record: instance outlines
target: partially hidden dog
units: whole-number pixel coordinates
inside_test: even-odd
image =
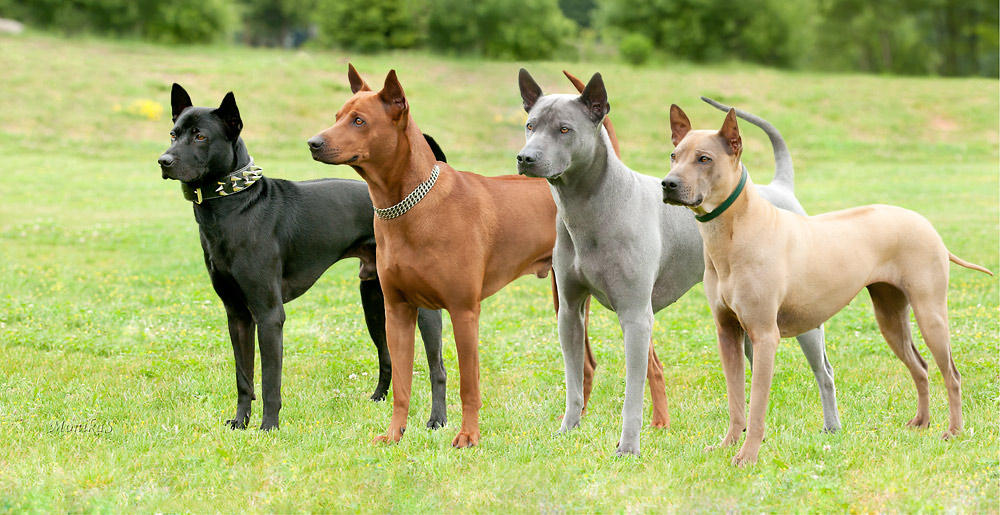
[[[685,207],[697,216],[704,245],[705,270],[704,285],[717,330],[722,365],[726,379],[730,421],[728,431],[718,447],[735,445],[746,428],[746,439],[732,461],[737,466],[755,462],[764,436],[764,423],[778,340],[815,329],[848,304],[865,287],[870,293],[878,325],[889,346],[910,371],[918,393],[917,413],[908,426],[929,426],[927,365],[914,346],[908,321],[911,305],[919,328],[941,372],[947,389],[950,415],[946,439],[962,430],[960,377],[950,353],[947,305],[949,261],[993,275],[983,267],[965,261],[950,253],[930,223],[916,212],[893,206],[871,205],[809,217],[773,207],[749,178],[741,162],[742,142],[735,111],[730,109],[720,130],[692,130],[690,120],[676,104],[670,109],[671,138],[675,148],[671,156],[671,169],[662,182],[663,202]],[[745,333],[754,347],[751,383],[749,426],[745,414],[745,378],[739,353]]]
[[[521,275],[532,274],[542,277],[548,274],[555,237],[555,206],[543,180],[514,176],[487,177],[454,169],[436,159],[414,123],[408,102],[394,70],[388,73],[381,91],[373,91],[350,65],[348,75],[353,95],[337,112],[335,124],[307,141],[314,159],[328,164],[349,164],[368,184],[372,201],[381,214],[376,217],[377,264],[385,296],[389,348],[394,366],[392,382],[394,410],[387,432],[375,441],[398,441],[406,429],[412,373],[414,315],[417,307],[448,309],[453,323],[460,373],[462,424],[451,445],[459,448],[477,445],[480,438],[478,415],[482,404],[479,386],[478,331],[481,301]]]
[[[564,357],[567,388],[566,409],[560,431],[569,431],[579,425],[584,363],[582,332],[583,304],[590,295],[617,314],[624,334],[626,358],[626,380],[622,429],[617,454],[638,454],[647,350],[651,347],[653,314],[671,304],[701,280],[704,272],[703,244],[693,215],[684,208],[664,205],[659,180],[631,171],[618,158],[601,123],[611,109],[601,74],[595,74],[580,95],[542,95],[542,90],[526,70],[520,70],[519,85],[524,107],[528,114],[525,131],[527,143],[517,156],[519,173],[546,179],[559,212],[553,265],[562,305],[557,323]],[[832,369],[826,357],[822,328],[815,329],[798,338],[819,386],[824,415],[824,428],[831,431],[840,428]],[[774,183],[764,189],[770,200],[782,208],[803,212],[793,193],[791,160],[781,136],[769,123],[756,119],[773,141],[777,167]]]
[[[171,95],[173,125],[170,148],[158,159],[163,178],[181,181],[185,197],[192,202],[206,264],[214,289],[225,306],[235,361],[238,401],[235,415],[226,423],[236,430],[248,427],[254,395],[253,383],[255,329],[260,345],[263,399],[262,431],[278,428],[281,403],[282,329],[285,318],[283,304],[304,294],[334,262],[351,257],[360,258],[360,293],[368,331],[378,351],[379,379],[371,400],[384,400],[389,385],[392,365],[386,344],[383,299],[376,267],[373,209],[365,184],[355,180],[325,179],[296,182],[265,177],[254,163],[240,135],[244,126],[232,92],[227,94],[218,108],[194,107],[187,92],[175,83]],[[446,378],[441,353],[441,312],[420,309],[419,322],[429,364],[433,406],[427,426],[440,427],[446,423]],[[441,161],[446,158],[430,137],[427,141]]]

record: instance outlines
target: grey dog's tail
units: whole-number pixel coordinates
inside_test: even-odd
[[[758,127],[766,133],[772,144],[775,161],[775,174],[772,183],[780,183],[794,190],[794,170],[791,156],[786,143],[778,130],[769,122],[757,116],[739,109],[735,109],[736,115]],[[719,110],[728,112],[730,107],[702,95],[701,99]]]

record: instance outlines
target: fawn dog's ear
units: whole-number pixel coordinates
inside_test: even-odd
[[[717,134],[727,142],[727,149],[730,153],[738,156],[741,154],[742,144],[736,116],[734,108],[730,108],[722,127]]]
[[[526,69],[521,68],[518,77],[518,83],[525,111],[529,113],[533,106],[542,95],[542,90],[535,80],[531,76]]]
[[[595,123],[600,123],[610,110],[607,93],[602,77],[600,73],[595,73],[585,87],[579,99],[583,104],[588,114]]]
[[[691,124],[688,118],[681,108],[675,104],[672,104],[670,110],[670,116],[671,138],[673,145],[677,146],[680,142],[691,129]]]
[[[193,105],[190,97],[184,88],[177,83],[173,83],[171,93],[172,121],[176,122],[177,119],[183,110]]]
[[[352,93],[356,93],[359,91],[370,91],[371,89],[365,81],[361,77],[353,65],[349,63],[348,76],[352,92]]]

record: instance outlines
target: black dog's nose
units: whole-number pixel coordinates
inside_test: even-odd
[[[679,186],[679,181],[673,178],[667,177],[661,182],[663,189],[676,190]]]
[[[322,137],[316,136],[311,138],[307,141],[309,148],[314,151],[321,149],[325,145],[325,141]]]
[[[536,160],[536,156],[529,154],[518,154],[516,158],[519,164],[533,164]]]
[[[167,154],[163,154],[158,160],[159,165],[162,167],[169,167],[173,165],[174,161],[174,156]]]

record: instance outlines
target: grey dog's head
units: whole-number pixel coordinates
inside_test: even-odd
[[[548,95],[543,97],[539,86],[525,69],[521,69],[519,75],[519,85],[524,108],[528,114],[525,130],[526,144],[517,156],[519,174],[551,180],[559,179],[566,172],[592,162],[601,136],[601,122],[610,110],[605,87],[601,75],[597,72],[589,81],[581,95]]]

